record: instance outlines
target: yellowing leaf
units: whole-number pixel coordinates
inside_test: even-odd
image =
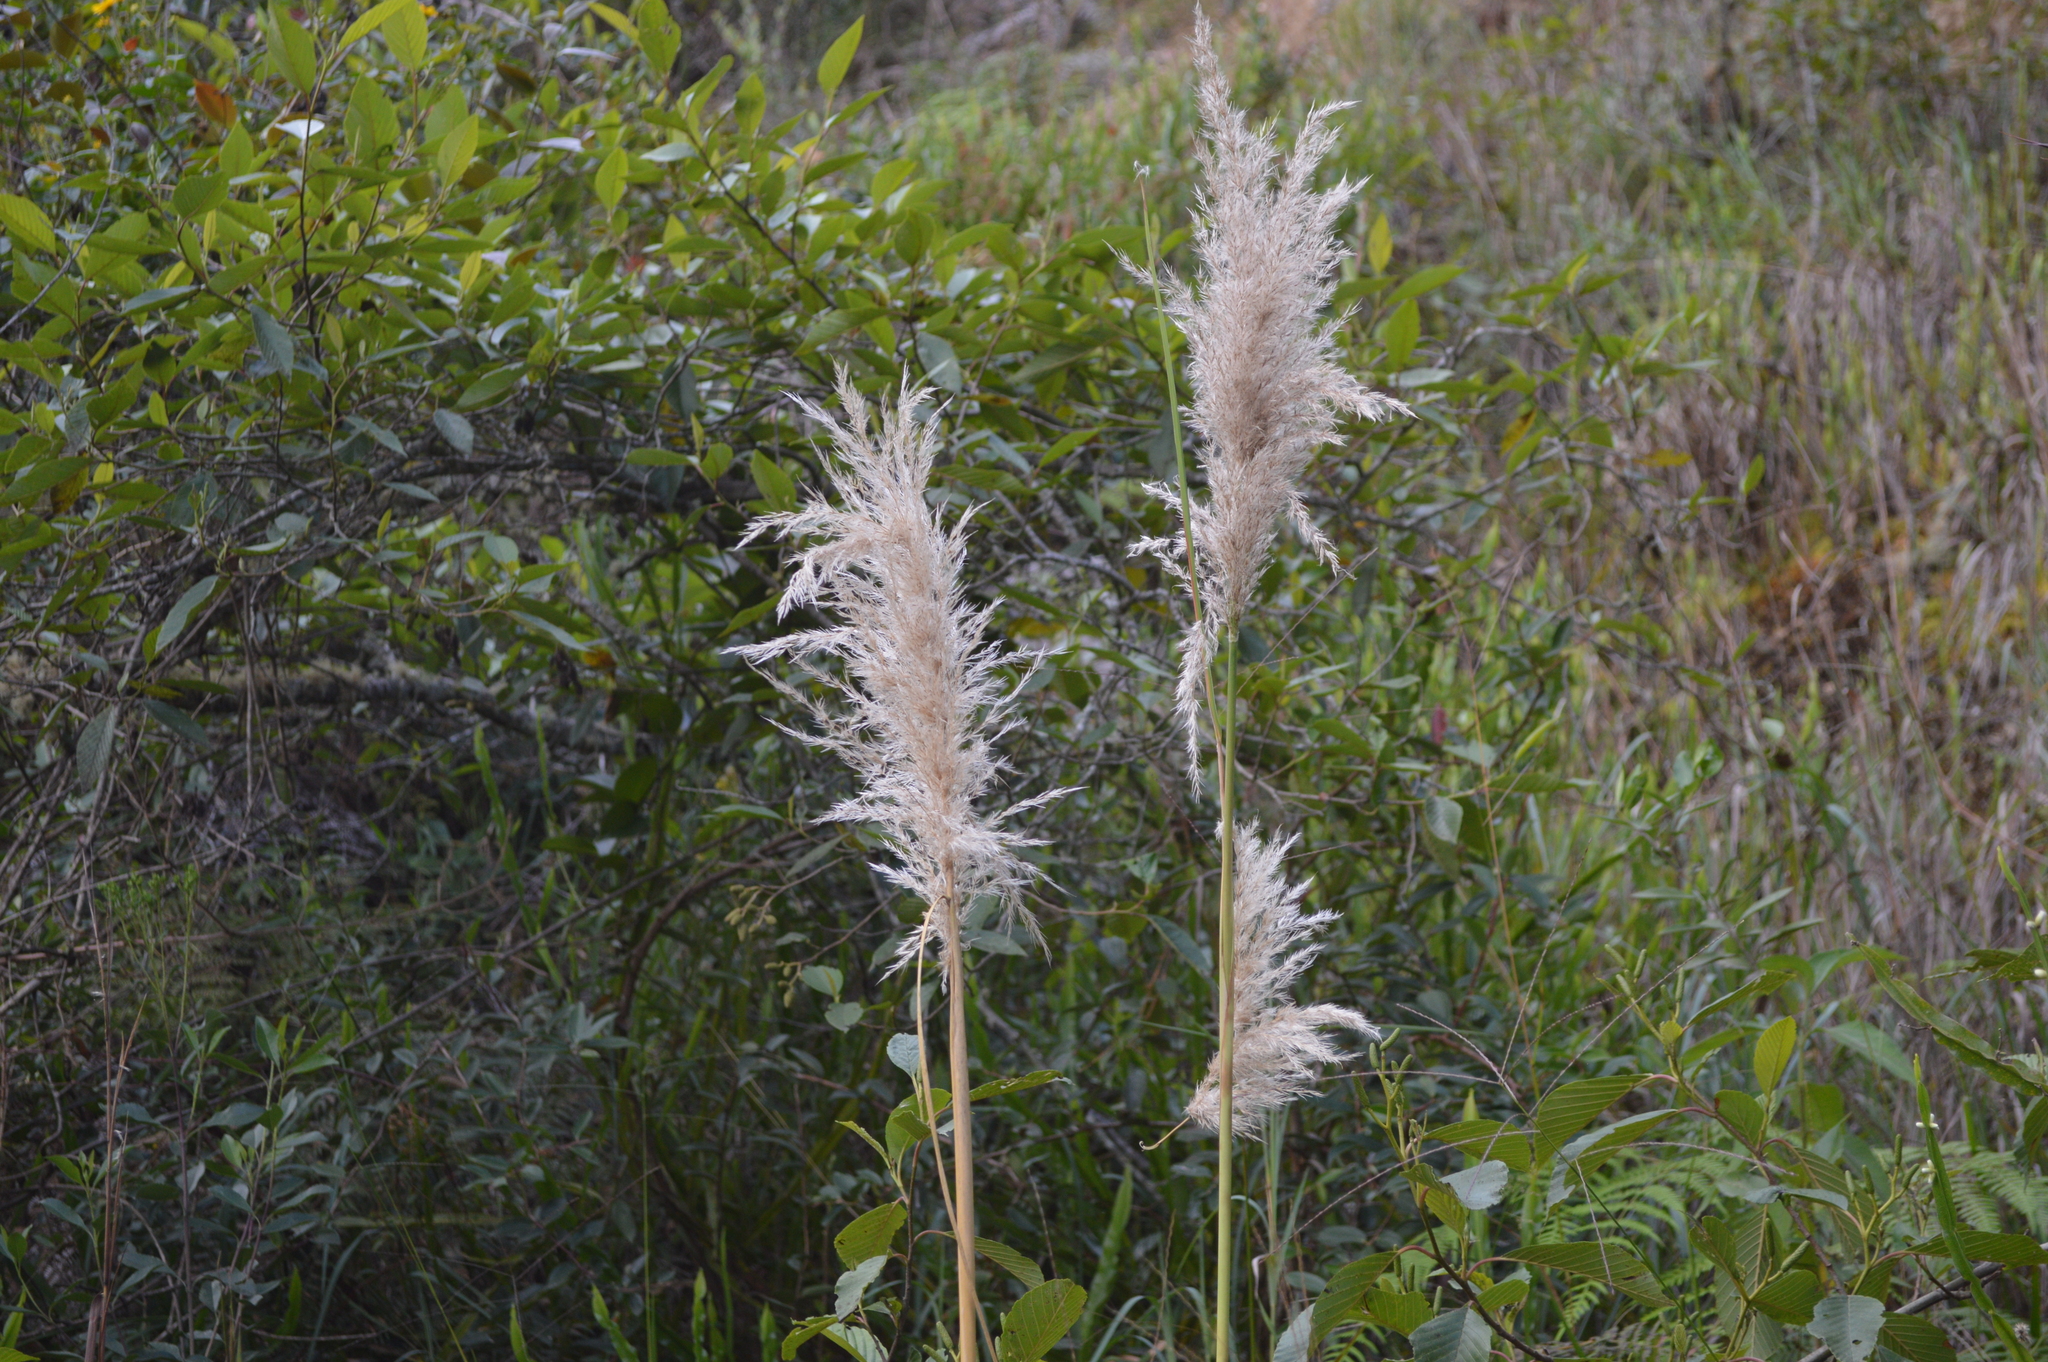
[[[1651,467],[1665,468],[1682,466],[1692,461],[1692,457],[1689,453],[1669,448],[1662,448],[1640,457],[1639,462]]]
[[[602,3],[591,3],[590,10],[635,43],[639,41],[639,29],[631,20],[617,10]]]
[[[1374,275],[1382,273],[1391,259],[1392,242],[1390,225],[1386,215],[1382,212],[1369,230],[1366,242],[1367,261]]]

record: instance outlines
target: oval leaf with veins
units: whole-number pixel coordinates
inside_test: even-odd
[[[1488,1160],[1474,1166],[1442,1178],[1443,1184],[1455,1194],[1462,1205],[1471,1210],[1483,1210],[1499,1203],[1507,1187],[1509,1168],[1502,1160]]]

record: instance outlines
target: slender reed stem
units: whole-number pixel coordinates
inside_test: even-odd
[[[958,1286],[958,1351],[960,1362],[976,1362],[978,1343],[976,1325],[979,1308],[976,1286],[975,1229],[972,1134],[966,1005],[966,976],[958,898],[949,885],[944,906],[947,920],[945,965],[948,979],[948,1043],[954,1114],[954,1224]]]
[[[1219,1058],[1218,1193],[1216,1315],[1216,1355],[1219,1362],[1231,1362],[1231,1337],[1232,1237],[1233,1070],[1236,999],[1235,978],[1234,846],[1236,725],[1235,712],[1237,630],[1228,628],[1224,641],[1224,680],[1221,704],[1222,741],[1219,748],[1218,779],[1221,810],[1221,847],[1216,968],[1219,994],[1218,1048]]]

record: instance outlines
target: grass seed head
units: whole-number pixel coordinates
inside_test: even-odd
[[[1255,825],[1237,828],[1235,904],[1235,1016],[1232,1099],[1234,1133],[1255,1138],[1263,1133],[1265,1116],[1314,1091],[1322,1065],[1343,1059],[1347,1053],[1327,1032],[1329,1028],[1349,1029],[1371,1041],[1379,1039],[1379,1030],[1356,1010],[1332,1004],[1301,1006],[1294,1002],[1289,989],[1319,953],[1318,929],[1337,919],[1336,913],[1303,911],[1307,883],[1288,883],[1282,872],[1282,860],[1294,843],[1261,839]],[[1214,1131],[1220,1120],[1220,1055],[1212,1064],[1187,1106],[1187,1115],[1197,1126]]]
[[[1202,176],[1193,244],[1196,280],[1160,279],[1165,306],[1188,341],[1189,419],[1209,494],[1191,505],[1191,525],[1203,612],[1186,639],[1176,704],[1194,761],[1204,677],[1218,643],[1245,615],[1282,518],[1289,519],[1316,554],[1334,563],[1334,549],[1313,522],[1298,486],[1315,452],[1335,438],[1342,414],[1379,421],[1408,411],[1404,404],[1366,387],[1339,365],[1334,333],[1344,318],[1324,319],[1345,250],[1333,227],[1358,187],[1346,179],[1321,192],[1312,187],[1317,167],[1338,140],[1332,119],[1345,105],[1326,105],[1309,114],[1290,153],[1283,157],[1270,127],[1255,130],[1231,101],[1206,18],[1198,11],[1195,39],[1199,110],[1205,136],[1196,153]],[[1185,565],[1186,540],[1181,536],[1140,544],[1177,572]],[[1179,508],[1175,489],[1155,489]]]
[[[823,815],[828,820],[871,823],[880,829],[894,860],[876,871],[928,905],[920,926],[898,949],[898,969],[948,930],[940,906],[949,890],[963,907],[978,895],[994,895],[1038,937],[1037,925],[1021,902],[1021,889],[1036,873],[1015,853],[1038,843],[1011,830],[1009,820],[1066,792],[1055,790],[990,813],[982,808],[1005,768],[995,749],[1018,691],[1004,686],[998,670],[1020,659],[986,636],[990,610],[970,605],[960,585],[966,553],[966,516],[949,525],[925,496],[939,442],[936,424],[917,417],[930,392],[903,387],[893,410],[884,409],[878,435],[870,432],[865,403],[843,368],[837,381],[843,416],[800,399],[802,410],[828,434],[835,457],[829,468],[834,499],[815,496],[793,511],[760,517],[747,539],[771,532],[803,544],[778,609],[778,619],[798,608],[814,609],[832,622],[733,651],[758,668],[788,658],[816,686],[808,694],[771,675],[777,687],[809,713],[815,727],[792,735],[841,757],[859,777],[859,789]]]

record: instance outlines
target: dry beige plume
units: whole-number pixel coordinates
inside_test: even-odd
[[[1333,332],[1344,319],[1323,320],[1344,251],[1332,228],[1358,186],[1345,180],[1320,193],[1311,188],[1316,168],[1338,139],[1330,118],[1346,105],[1328,105],[1308,115],[1290,155],[1282,159],[1271,129],[1254,130],[1232,106],[1205,17],[1198,11],[1195,38],[1199,109],[1206,137],[1196,156],[1203,174],[1193,246],[1198,288],[1178,279],[1160,280],[1164,303],[1188,341],[1189,417],[1208,485],[1208,498],[1192,505],[1192,526],[1203,611],[1185,642],[1177,703],[1193,762],[1204,677],[1219,642],[1242,620],[1284,515],[1319,555],[1333,561],[1333,550],[1308,514],[1296,487],[1315,453],[1336,437],[1340,412],[1378,421],[1408,411],[1402,403],[1367,388],[1339,366]],[[1185,570],[1186,540],[1179,537],[1142,543],[1175,573]],[[1178,488],[1153,489],[1179,507]]]
[[[1256,1138],[1263,1136],[1263,1117],[1314,1091],[1321,1066],[1344,1058],[1347,1053],[1325,1033],[1325,1028],[1346,1028],[1376,1042],[1381,1034],[1361,1013],[1335,1004],[1295,1005],[1288,990],[1318,954],[1317,930],[1338,917],[1332,912],[1307,913],[1301,908],[1308,886],[1285,881],[1281,862],[1293,843],[1260,839],[1255,825],[1237,828],[1235,901],[1235,1014],[1232,1105],[1234,1134]],[[1214,1131],[1220,1116],[1219,1056],[1185,1108],[1195,1125]]]
[[[978,894],[996,894],[1038,934],[1018,895],[1033,873],[1015,851],[1039,843],[1010,831],[1007,819],[1066,793],[1057,789],[990,814],[978,809],[1005,767],[992,749],[1016,691],[1005,692],[996,673],[1016,656],[985,638],[989,612],[969,606],[961,589],[966,516],[949,526],[925,498],[938,441],[934,425],[915,418],[929,391],[903,387],[894,411],[884,410],[878,439],[870,435],[865,403],[843,368],[837,379],[844,420],[807,401],[798,405],[829,434],[837,458],[829,472],[839,505],[816,497],[794,511],[761,517],[748,529],[747,541],[771,531],[808,544],[798,557],[777,613],[810,606],[838,622],[733,650],[756,667],[789,657],[827,692],[824,699],[775,683],[810,713],[817,728],[792,735],[841,756],[860,778],[860,789],[825,813],[824,819],[877,824],[897,863],[876,869],[929,906],[920,926],[899,948],[897,968],[915,959],[928,942],[947,939],[943,905],[951,894],[961,909]]]

